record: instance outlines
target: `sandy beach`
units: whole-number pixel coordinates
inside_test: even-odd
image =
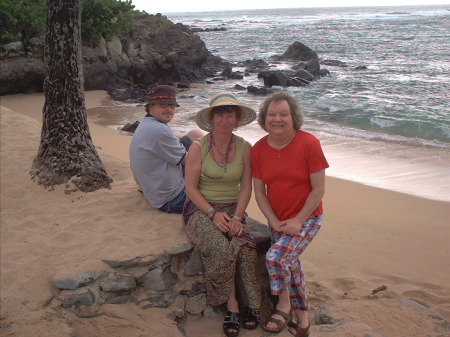
[[[44,94],[19,94],[0,97],[1,118],[1,301],[0,332],[2,336],[72,336],[75,330],[78,337],[147,336],[182,336],[169,316],[170,309],[142,309],[132,303],[103,306],[100,316],[82,319],[54,305],[52,298],[56,291],[51,282],[53,275],[74,274],[88,269],[99,272],[106,267],[101,259],[128,259],[147,254],[162,252],[167,247],[186,241],[179,215],[168,215],[151,208],[139,192],[129,169],[128,150],[131,137],[97,124],[89,117],[89,126],[94,143],[110,177],[114,179],[111,188],[89,193],[73,192],[66,195],[64,186],[56,186],[52,191],[32,182],[29,171],[39,145]],[[342,312],[349,317],[362,322],[387,336],[399,337],[424,336],[445,336],[434,333],[427,317],[394,305],[382,305],[379,299],[413,300],[446,320],[450,321],[450,203],[422,198],[334,178],[327,177],[324,204],[325,214],[323,228],[303,256],[311,302],[310,321],[314,322],[314,312],[325,301],[339,300]],[[190,337],[221,337],[221,316],[213,319],[203,318],[187,321],[186,328]],[[107,104],[109,98],[104,91],[85,92],[87,109]],[[264,223],[264,218],[253,199],[247,209],[250,216]],[[254,331],[243,331],[240,336],[246,337],[266,336],[261,328]],[[322,336],[318,327],[313,327],[311,336]],[[372,290],[385,285],[387,290],[372,294]],[[278,336],[290,336],[286,331]]]

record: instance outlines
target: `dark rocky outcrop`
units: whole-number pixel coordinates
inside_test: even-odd
[[[134,133],[139,125],[141,123],[138,121],[133,122],[135,123],[128,123],[124,125],[121,129],[121,131],[125,131],[127,132]]]
[[[258,75],[259,78],[263,79],[265,87],[279,86],[284,87],[293,86],[295,87],[304,86],[310,83],[314,78],[314,76],[305,70],[301,69],[296,72],[288,71],[269,71],[263,72]]]
[[[264,82],[264,86],[268,87],[277,86],[281,86],[285,87],[288,86],[288,83],[290,79],[287,73],[283,71],[266,71],[258,74],[258,78],[262,78]]]
[[[247,89],[247,93],[260,96],[267,96],[273,92],[272,86],[288,87],[292,86],[296,87],[305,86],[311,82],[330,75],[330,72],[326,69],[321,68],[320,62],[317,53],[305,45],[299,42],[295,42],[289,46],[283,55],[279,55],[271,56],[268,61],[261,59],[253,59],[226,65],[220,77],[214,77],[212,81],[224,81],[230,79],[243,79],[244,76],[250,76],[251,73],[258,73],[257,78],[263,81],[264,86],[251,85],[245,86],[237,84],[234,87],[239,90],[243,90]],[[292,64],[289,70],[276,70],[277,65],[282,63],[285,67],[286,64]],[[233,72],[233,66],[246,68],[244,74],[240,72]],[[208,84],[214,83],[209,80]]]
[[[174,24],[160,15],[143,15],[135,20],[133,29],[123,38],[113,37],[110,41],[100,40],[97,46],[93,47],[84,45],[82,50],[84,79],[84,89],[89,90],[107,90],[112,93],[119,88],[135,88],[125,94],[123,98],[141,97],[142,93],[151,85],[164,83],[173,84],[179,82],[189,83],[202,80],[211,75],[227,63],[218,57],[212,55],[207,49],[203,41],[186,26],[179,24]],[[34,91],[42,92],[42,87],[46,74],[43,51],[43,39],[35,39],[26,54],[20,42],[0,46],[0,60],[1,64],[0,85],[0,95]],[[164,19],[165,25],[152,24],[153,20],[160,22]]]
[[[314,74],[319,72],[320,70],[320,64],[318,59],[313,59],[306,63],[304,69],[310,73],[310,74]]]
[[[247,89],[248,92],[254,95],[259,96],[266,96],[272,93],[274,91],[268,88],[264,87],[248,86]]]
[[[270,88],[274,86],[287,87],[301,87],[330,74],[329,70],[321,68],[321,63],[333,66],[346,67],[346,63],[336,60],[329,60],[320,62],[317,53],[302,43],[297,41],[290,45],[282,55],[271,56],[268,60],[254,59],[233,64],[211,54],[206,48],[205,44],[193,30],[182,24],[174,24],[159,14],[155,15],[144,15],[136,19],[133,29],[122,39],[115,37],[108,41],[101,39],[96,47],[83,45],[84,90],[106,90],[114,100],[140,102],[145,100],[149,87],[158,84],[170,84],[180,88],[189,88],[189,83],[205,81],[208,85],[218,81],[239,80],[254,73],[265,84],[262,88],[255,85],[241,86],[240,90],[246,90],[251,94],[265,96],[273,92]],[[0,77],[0,95],[24,92],[41,92],[46,73],[43,57],[43,39],[36,39],[31,42],[26,55],[20,42],[0,46],[0,60],[3,68]],[[276,70],[278,63],[292,64],[290,70]],[[244,67],[245,71],[233,71],[233,66]],[[164,20],[167,24],[161,26],[152,21],[160,22]],[[124,131],[134,131],[126,126]],[[365,70],[364,65],[356,70]]]
[[[270,68],[270,65],[265,60],[261,59],[254,59],[250,60],[247,60],[243,62],[240,62],[236,65],[243,67],[245,67],[245,71],[251,73],[257,73],[261,71],[264,71]]]
[[[230,64],[225,67],[226,68],[222,71],[221,75],[224,77],[228,79],[243,79],[244,75],[240,72],[234,72],[233,73],[231,64]]]
[[[310,48],[304,44],[296,40],[291,46],[289,46],[283,55],[275,55],[271,57],[271,60],[281,61],[284,60],[289,60],[306,61],[315,60],[319,59],[318,54]]]
[[[289,59],[293,59],[305,61],[315,60],[319,59],[317,53],[312,50],[312,49],[300,42],[296,41],[286,50],[283,56]]]
[[[297,41],[287,48],[287,49],[283,55],[276,55],[269,58],[272,60],[290,62],[294,61],[295,62],[302,61],[292,66],[291,70],[264,70],[258,73],[258,77],[264,81],[264,86],[270,88],[274,86],[288,87],[292,86],[296,87],[308,85],[312,81],[319,79],[330,74],[328,70],[321,68],[317,53],[313,51],[308,47]]]
[[[0,47],[0,94],[42,92],[43,88],[43,84],[46,74],[46,70],[43,55],[43,38],[32,38],[29,42],[28,52],[25,53],[24,47],[21,41],[8,43]]]

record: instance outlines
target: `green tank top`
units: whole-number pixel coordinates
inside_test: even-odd
[[[236,142],[236,152],[234,160],[226,165],[226,173],[225,170],[225,165],[217,164],[212,158],[208,150],[208,144],[207,135],[197,139],[201,145],[201,156],[202,158],[201,173],[198,187],[200,192],[208,202],[223,203],[230,203],[237,202],[240,190],[240,181],[244,168],[244,138],[234,135]]]

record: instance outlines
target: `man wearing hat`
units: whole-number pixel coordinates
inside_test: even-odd
[[[184,171],[183,166],[186,153],[193,141],[204,134],[199,130],[191,130],[184,136],[178,139],[168,124],[174,116],[175,108],[179,106],[176,100],[176,89],[167,85],[157,85],[149,94],[149,100],[145,107],[147,114],[134,133],[130,146],[130,165],[134,178],[150,205],[168,213],[182,213],[185,197]]]

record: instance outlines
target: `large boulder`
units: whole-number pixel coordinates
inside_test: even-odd
[[[285,87],[288,86],[289,81],[289,77],[286,75],[281,71],[265,71],[258,74],[258,77],[263,79],[264,85],[264,86],[268,87],[277,86]]]
[[[0,77],[0,95],[19,93],[25,93],[42,92],[44,80],[46,76],[46,67],[43,58],[31,58],[15,56],[7,58],[0,59],[1,66]]]
[[[290,46],[288,48],[283,55],[285,58],[298,60],[307,61],[314,59],[318,59],[318,57],[317,53],[312,50],[312,49],[300,42],[296,41]]]
[[[308,85],[309,83],[322,77],[330,75],[330,72],[326,69],[321,69],[321,67],[317,53],[301,42],[296,41],[290,46],[287,49],[283,55],[274,55],[269,58],[275,62],[284,62],[288,64],[295,62],[290,71],[288,70],[262,71],[258,74],[258,78],[263,79],[265,87],[279,86],[284,87],[288,87],[292,86],[296,87]]]
[[[314,80],[314,77],[308,70],[300,69],[296,72],[295,77],[296,77],[306,81],[309,82]]]
[[[318,59],[312,59],[307,63],[305,68],[303,68],[309,72],[309,73],[314,74],[318,74],[320,71],[320,64]]]

